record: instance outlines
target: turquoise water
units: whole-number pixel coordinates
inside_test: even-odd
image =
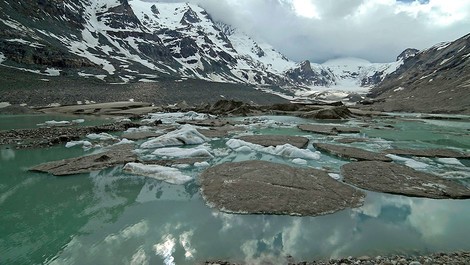
[[[0,130],[19,129],[26,129],[37,128],[42,127],[45,122],[54,120],[57,121],[67,121],[71,122],[75,120],[85,120],[82,122],[76,124],[79,126],[89,126],[100,125],[104,123],[109,123],[113,121],[109,118],[80,115],[64,115],[56,114],[58,115],[42,114],[30,114],[28,115],[0,115]]]
[[[470,228],[469,200],[436,200],[412,198],[368,192],[364,206],[318,217],[304,217],[226,214],[206,206],[200,194],[197,179],[202,169],[191,167],[183,170],[195,179],[183,185],[173,185],[154,179],[123,173],[120,167],[69,177],[56,177],[46,174],[27,172],[29,167],[45,162],[91,153],[97,150],[85,151],[79,147],[69,148],[58,146],[45,149],[22,150],[0,149],[0,264],[192,264],[211,259],[226,259],[234,261],[258,263],[262,261],[285,263],[287,254],[295,257],[297,261],[347,256],[426,253],[440,251],[470,250]],[[442,121],[438,123],[416,120],[386,119],[374,121],[374,127],[365,128],[360,134],[347,136],[371,138],[369,142],[351,145],[373,150],[409,146],[420,148],[445,147],[468,152],[469,123],[465,121]],[[298,131],[293,125],[302,122],[314,122],[291,117],[264,117],[265,120],[236,134],[248,133],[306,135],[313,141],[330,142],[339,137],[310,134]],[[252,159],[268,160],[293,165],[291,159],[261,152],[237,153],[227,148],[223,137],[205,144],[215,155],[209,164]],[[437,159],[411,158],[415,161],[428,165],[420,170],[433,172],[469,185],[470,173],[468,160],[459,160],[460,165],[447,164]],[[341,165],[348,162],[322,153],[319,160],[308,160],[308,165],[338,173]],[[365,123],[359,121],[349,121],[344,125],[360,125]],[[27,123],[19,117],[17,123]],[[383,127],[390,123],[394,128]]]

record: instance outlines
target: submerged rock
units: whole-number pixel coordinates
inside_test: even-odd
[[[363,161],[350,163],[342,166],[341,171],[345,182],[346,182],[361,188],[373,191],[417,197],[424,197],[438,199],[448,199],[446,198],[461,199],[470,198],[470,189],[453,181],[443,179],[433,175],[415,170],[408,167],[392,163],[388,163],[376,161]]]
[[[204,171],[200,177],[202,194],[207,203],[223,211],[239,213],[260,214],[274,214],[291,215],[314,216],[327,214],[348,208],[361,206],[365,195],[360,191],[331,178],[326,172],[310,168],[299,168],[263,161],[243,161],[245,162],[226,163],[215,166]]]
[[[118,165],[123,165],[130,162],[134,162],[138,160],[136,156],[132,151],[134,147],[131,145],[118,145],[107,151],[101,153],[73,158],[50,162],[41,164],[30,169],[30,171],[35,171],[49,173],[56,176],[61,176],[85,173],[100,170]]]
[[[358,160],[379,161],[391,162],[393,160],[383,154],[369,151],[363,149],[352,147],[322,143],[313,143],[315,148],[326,152],[342,158],[350,158]]]
[[[341,126],[323,125],[303,124],[299,125],[298,124],[298,128],[303,131],[314,133],[330,135],[337,135],[341,133],[360,133],[360,128],[352,127]]]
[[[266,147],[271,146],[276,146],[280,145],[289,144],[298,148],[305,148],[308,144],[309,140],[307,138],[298,136],[280,135],[251,135],[247,136],[243,136],[238,138],[241,140]]]
[[[430,157],[452,158],[470,158],[470,154],[467,153],[467,154],[452,150],[448,149],[390,149],[385,151],[386,153],[391,154],[409,156]]]

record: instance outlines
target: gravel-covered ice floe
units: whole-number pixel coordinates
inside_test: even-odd
[[[264,147],[260,145],[250,143],[237,139],[231,139],[227,141],[226,145],[230,148],[238,152],[247,152],[248,150],[261,152],[284,157],[293,158],[297,158],[311,160],[316,160],[320,158],[320,153],[311,151],[307,149],[300,149],[289,144],[279,145],[275,147],[271,146],[267,147]]]
[[[123,170],[130,173],[134,174],[153,178],[164,181],[171,184],[183,184],[193,179],[191,177],[184,174],[179,170],[175,168],[167,167],[156,165],[147,165],[139,163],[128,163],[124,166]]]
[[[147,123],[152,123],[159,120],[164,124],[174,124],[180,121],[197,120],[205,120],[210,118],[214,118],[215,116],[207,114],[198,113],[193,111],[188,111],[190,112],[185,112],[163,113],[149,113],[147,118],[143,120],[142,121],[142,122]]]
[[[143,143],[140,147],[146,149],[152,149],[170,146],[192,145],[205,143],[209,139],[196,130],[195,126],[187,125],[183,125],[180,129],[173,131]]]
[[[197,157],[213,157],[213,156],[207,149],[202,147],[190,148],[168,147],[170,148],[161,148],[156,150],[151,154],[166,157],[176,157],[180,158]]]

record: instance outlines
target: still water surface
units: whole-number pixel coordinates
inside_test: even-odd
[[[184,170],[195,179],[184,185],[173,185],[157,180],[123,173],[119,167],[92,173],[66,177],[56,177],[46,174],[28,172],[27,168],[41,163],[90,153],[97,150],[85,151],[79,147],[69,148],[57,146],[45,149],[22,150],[0,149],[0,264],[192,264],[211,259],[228,259],[232,261],[259,263],[266,260],[276,263],[285,263],[287,255],[292,255],[297,261],[347,256],[426,253],[439,251],[470,250],[470,210],[470,200],[440,200],[422,199],[368,192],[364,206],[318,217],[304,217],[226,214],[206,206],[200,195],[197,179],[202,169],[193,167]],[[434,148],[452,148],[462,151],[470,149],[469,120],[451,121],[408,119],[386,119],[368,122],[372,126],[364,127],[361,134],[348,136],[372,138],[368,142],[351,145],[375,151],[393,147]],[[336,137],[304,133],[292,126],[298,123],[314,122],[291,117],[265,116],[251,122],[258,122],[242,133],[308,135],[312,140],[330,142]],[[412,158],[408,165],[427,164],[419,170],[431,172],[470,185],[470,164],[468,160],[458,160],[459,164],[444,163],[438,159]],[[216,155],[209,164],[252,159],[267,160],[294,165],[290,159],[258,152],[236,153],[225,145],[226,139],[216,139],[207,144]],[[308,161],[308,166],[327,169],[339,174],[339,167],[347,162],[322,153],[320,159]],[[17,116],[15,120],[19,125],[29,121],[29,117]],[[346,125],[365,126],[364,121],[349,121]]]

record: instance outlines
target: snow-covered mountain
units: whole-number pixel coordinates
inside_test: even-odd
[[[373,107],[380,110],[393,111],[445,112],[470,114],[470,33],[452,42],[441,43],[420,51],[414,50],[408,53],[404,62],[397,70],[390,74],[377,86],[372,89],[369,96],[377,99]]]
[[[239,30],[223,23],[214,21],[208,13],[198,6],[184,3],[152,3],[139,0],[69,0],[46,1],[26,0],[22,1],[0,1],[0,64],[5,67],[20,69],[44,75],[63,75],[87,78],[99,78],[108,83],[155,82],[162,78],[184,79],[191,78],[221,82],[240,83],[256,85],[280,86],[286,88],[295,88],[300,87],[302,91],[322,91],[327,89],[356,90],[360,87],[368,88],[383,80],[386,75],[396,70],[402,60],[388,64],[375,64],[362,60],[349,58],[329,61],[323,64],[315,64],[308,61],[296,63],[288,59],[268,44],[250,37]]]

